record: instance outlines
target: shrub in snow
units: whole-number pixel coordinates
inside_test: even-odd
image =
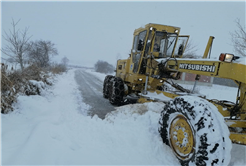
[[[46,89],[45,88],[45,83],[41,81],[31,80],[29,80],[25,87],[25,91],[24,93],[29,96],[30,95],[40,95],[42,90]]]
[[[12,103],[16,101],[16,93],[14,88],[13,87],[11,82],[10,81],[2,71],[1,69],[1,78],[2,76],[1,81],[1,113],[6,113],[13,110]]]
[[[0,92],[0,109],[1,113],[5,114],[9,112],[9,111],[13,111],[13,109],[12,104],[16,101],[16,97],[15,93],[10,91],[5,91],[7,92]]]
[[[52,81],[51,80],[53,75],[46,69],[40,68],[34,65],[32,65],[21,71],[17,70],[13,72],[9,73],[8,71],[8,74],[4,68],[1,69],[2,80],[1,78],[1,113],[8,113],[9,111],[13,111],[13,109],[12,105],[16,100],[18,94],[25,95],[40,95],[43,89],[44,90],[47,86],[48,85],[52,85]]]

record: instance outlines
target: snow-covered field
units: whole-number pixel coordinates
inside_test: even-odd
[[[96,116],[93,117],[87,116],[88,105],[82,102],[83,98],[78,90],[78,86],[74,79],[74,69],[70,69],[67,73],[57,76],[55,85],[46,92],[43,92],[41,96],[19,96],[18,101],[15,105],[15,111],[6,115],[1,115],[2,127],[2,158],[2,165],[180,165],[178,161],[172,153],[169,147],[163,144],[158,132],[158,121],[164,105],[161,103],[151,103],[128,105],[116,108],[117,110],[109,114],[102,120]],[[199,92],[206,95],[209,98],[221,98],[235,101],[236,88],[232,88],[220,86],[215,86],[211,87],[200,87]],[[231,162],[230,165],[246,165],[245,156],[246,152],[246,148],[242,146],[233,145]],[[98,77],[99,79],[104,80],[105,75],[88,70],[86,71]]]

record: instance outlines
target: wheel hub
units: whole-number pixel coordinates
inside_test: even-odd
[[[171,146],[176,154],[179,158],[184,159],[189,158],[189,154],[193,153],[194,145],[194,140],[193,131],[190,125],[185,117],[181,115],[179,115],[173,119],[170,126],[170,142]]]

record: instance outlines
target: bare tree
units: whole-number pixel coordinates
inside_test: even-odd
[[[189,40],[186,46],[185,50],[183,54],[183,58],[198,58],[198,57],[197,53],[196,53],[198,49],[197,50],[197,45],[194,45],[192,40]]]
[[[245,27],[244,27],[240,24],[240,20],[238,19],[234,22],[236,22],[237,30],[236,29],[233,33],[229,33],[231,34],[231,38],[234,48],[235,52],[239,55],[246,57],[246,32]]]
[[[8,34],[5,30],[4,33],[3,38],[7,43],[7,45],[3,48],[1,49],[2,53],[14,59],[14,61],[20,64],[21,69],[23,70],[24,68],[24,64],[26,53],[28,49],[28,42],[31,37],[32,36],[28,36],[28,28],[26,28],[23,30],[17,29],[17,24],[18,24],[20,20],[19,19],[16,23],[12,18],[12,30],[9,29],[9,33]]]
[[[40,67],[45,67],[49,66],[50,62],[51,55],[52,56],[57,55],[58,53],[57,49],[55,48],[55,44],[50,41],[38,40],[40,41],[30,42],[28,51],[29,61],[30,61],[35,64],[39,66]]]
[[[67,66],[67,65],[69,61],[69,59],[65,56],[64,56],[61,61],[63,65]]]

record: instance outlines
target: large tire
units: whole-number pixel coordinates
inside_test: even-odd
[[[110,84],[109,86],[110,80],[115,76],[109,75],[107,75],[104,80],[103,89],[103,97],[107,99],[109,96],[109,88]]]
[[[164,143],[171,147],[174,153],[179,160],[182,165],[212,166],[213,165],[228,165],[230,161],[231,141],[229,138],[229,131],[226,125],[222,116],[214,105],[205,100],[201,98],[189,96],[182,96],[170,101],[165,105],[164,109],[161,114],[159,131],[161,136]]]
[[[110,82],[109,91],[109,100],[112,105],[116,105],[119,106],[123,103],[124,91],[124,83],[122,79],[118,77],[114,77],[116,78],[112,78]]]

